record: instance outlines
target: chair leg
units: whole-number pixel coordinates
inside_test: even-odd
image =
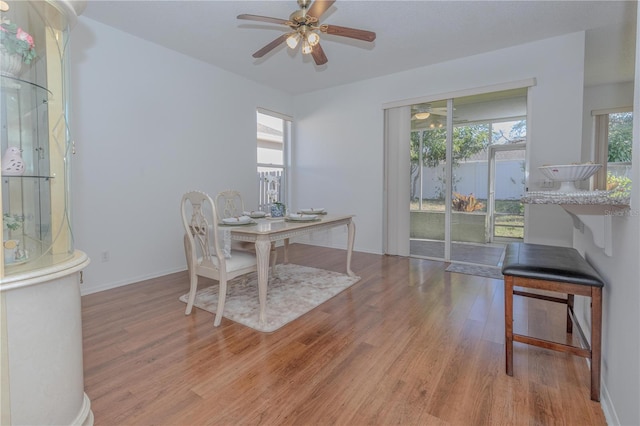
[[[214,321],[214,326],[219,326],[223,315],[224,306],[226,298],[227,288],[227,279],[220,279],[219,283],[219,287],[218,304]]]
[[[513,280],[514,280],[513,276],[504,276],[504,282],[505,288],[504,292],[505,306],[505,350],[506,374],[513,377],[513,289],[514,285]]]
[[[602,289],[598,287],[594,287],[592,290],[591,301],[591,318],[592,322],[591,327],[591,399],[594,401],[600,401],[600,386],[601,364],[601,339],[602,317]]]
[[[189,274],[190,280],[190,289],[187,306],[186,305],[185,315],[189,315],[191,313],[192,309],[195,299],[197,289],[198,277],[196,273],[195,274],[194,258],[193,254],[195,249],[193,247],[187,233],[185,233],[183,239],[187,264],[187,270]]]
[[[185,315],[187,315],[191,314],[193,305],[195,300],[197,290],[198,278],[197,274],[190,274],[190,290],[188,298],[187,307],[186,305]]]

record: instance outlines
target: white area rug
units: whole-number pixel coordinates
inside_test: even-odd
[[[447,272],[454,272],[491,278],[502,280],[503,276],[501,272],[501,268],[488,266],[470,265],[466,264],[452,263],[446,269]]]
[[[229,282],[228,291],[223,314],[224,317],[262,332],[272,332],[306,313],[357,282],[361,277],[350,277],[345,274],[292,264],[277,265],[277,277],[270,277],[267,293],[266,324],[259,324],[259,306],[257,280],[257,275],[253,273]],[[194,306],[212,313],[216,312],[218,287],[217,283],[212,286],[197,291]],[[181,302],[187,303],[188,293],[180,297]]]

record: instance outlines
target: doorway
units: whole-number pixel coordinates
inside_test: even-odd
[[[505,145],[490,145],[489,150],[489,181],[486,223],[486,240],[491,243],[496,242],[524,241],[524,205],[521,200],[525,193],[525,164],[526,144],[522,142]]]
[[[516,240],[522,240],[524,236],[524,209],[520,200],[524,194],[526,143],[527,88],[521,88],[411,105],[410,178],[411,193],[410,214],[410,255],[448,261],[493,266],[500,264],[506,242]]]

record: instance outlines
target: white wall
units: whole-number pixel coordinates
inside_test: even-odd
[[[639,165],[636,153],[640,152],[638,120],[634,121],[633,163],[632,170],[634,186],[631,209],[623,216],[612,216],[612,234],[613,252],[611,257],[605,255],[603,250],[594,245],[591,232],[587,229],[582,232],[574,230],[574,245],[588,260],[602,276],[606,283],[603,293],[603,329],[602,348],[603,406],[613,424],[632,425],[640,424],[640,378],[640,311],[638,307],[640,300],[640,287],[639,283],[640,271],[640,194]],[[595,110],[634,105],[634,83],[619,83],[585,88],[584,105],[584,145],[589,148],[593,138],[591,110]],[[590,325],[589,299],[581,298],[576,303],[576,312],[584,325],[588,336]],[[639,112],[637,99],[634,114]],[[636,82],[640,80],[636,69]],[[593,158],[585,156],[582,160],[589,160]]]
[[[182,194],[189,189],[201,189],[213,195],[222,190],[232,188],[240,190],[248,200],[257,200],[256,168],[256,106],[291,114],[291,97],[204,63],[113,29],[81,16],[72,32],[71,59],[72,103],[71,129],[77,152],[72,165],[73,225],[76,248],[86,252],[93,261],[84,273],[83,294],[97,291],[184,269],[186,265],[183,248],[179,204]],[[109,251],[110,260],[102,263],[101,256],[104,251]]]
[[[579,161],[582,135],[582,92],[584,60],[584,32],[554,38],[342,86],[295,97],[296,138],[294,199],[301,205],[321,205],[332,211],[356,213],[356,250],[382,253],[383,169],[383,103],[486,86],[536,77],[537,85],[531,90],[529,131],[531,143],[528,149],[530,177],[529,188],[535,191],[542,178],[536,167],[544,164]],[[570,217],[557,206],[530,206],[528,217],[528,241],[571,246],[572,236]],[[323,235],[311,240],[317,243],[344,246],[344,234],[328,240]]]

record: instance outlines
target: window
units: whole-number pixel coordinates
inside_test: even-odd
[[[597,164],[603,164],[602,168],[594,177],[594,189],[630,192],[631,187],[632,141],[633,112],[631,108],[618,108],[620,109],[596,111],[592,112],[595,122],[595,152],[594,159]]]
[[[267,210],[271,204],[278,202],[286,204],[287,200],[287,179],[288,149],[291,138],[291,118],[274,112],[258,109],[257,114],[257,173],[259,189],[259,208]]]

